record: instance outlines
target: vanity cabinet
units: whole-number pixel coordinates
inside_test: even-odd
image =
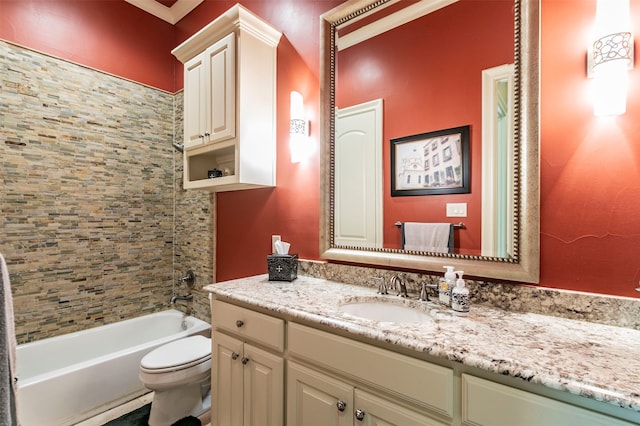
[[[172,52],[184,65],[184,120],[183,185],[185,189],[201,189],[214,192],[275,186],[276,136],[276,50],[281,36],[280,32],[242,6],[237,4],[176,48]]]
[[[357,426],[361,425],[436,426],[523,426],[556,425],[605,426],[630,426],[639,422],[634,412],[568,393],[448,360],[435,358],[423,359],[389,343],[356,340],[349,337],[350,325],[342,321],[337,328],[319,322],[317,310],[304,323],[298,308],[288,313],[287,307],[253,289],[250,296],[266,302],[270,306],[256,309],[276,309],[278,313],[268,314],[215,298],[212,302],[212,425]],[[286,291],[278,294],[277,283],[267,288],[280,298],[291,297],[291,284],[287,283]]]
[[[303,366],[290,360],[287,365],[287,425],[294,426],[324,426],[329,425],[342,426],[365,425],[432,426],[442,426],[445,424],[436,421],[417,411],[409,409],[397,403],[361,389],[352,384],[336,379],[326,374]]]
[[[288,322],[287,329],[289,355],[293,360],[287,363],[287,424],[299,426],[332,424],[339,425],[417,425],[439,426],[450,424],[453,413],[453,370],[301,325]]]
[[[282,353],[284,349],[284,322],[285,321],[222,302],[215,299],[212,303],[212,322],[214,330],[212,334],[212,424],[222,426],[233,425],[256,426],[282,426],[284,416],[284,361]]]
[[[592,426],[629,426],[633,424],[624,421],[545,397],[527,392],[467,374],[462,374],[462,419],[464,425],[483,426],[510,426],[569,425]]]

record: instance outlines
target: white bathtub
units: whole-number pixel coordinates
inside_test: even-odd
[[[138,377],[139,363],[143,356],[154,348],[167,342],[193,334],[209,333],[210,325],[193,317],[186,317],[187,329],[182,329],[183,314],[174,309],[124,321],[21,345],[17,347],[18,411],[22,426],[39,426],[70,425],[121,404],[147,392]]]

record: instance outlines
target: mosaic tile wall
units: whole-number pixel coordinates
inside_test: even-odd
[[[181,168],[180,156],[172,147],[176,127],[180,127],[182,98],[9,44],[0,41],[0,149],[2,169],[1,209],[2,237],[0,249],[7,259],[12,283],[18,342],[23,343],[108,323],[168,308],[177,276],[187,267],[197,271],[199,288],[210,282],[213,258],[211,195],[207,194],[186,195],[177,189]],[[209,320],[208,301],[196,299],[193,305],[199,317]],[[184,220],[189,211],[197,211],[197,220]],[[197,250],[190,249],[189,242],[204,241]],[[174,247],[174,238],[188,247]]]
[[[174,154],[175,167],[174,186],[175,201],[174,250],[174,279],[177,284],[188,270],[192,270],[196,277],[193,303],[179,303],[175,308],[193,315],[209,323],[211,319],[210,306],[207,292],[201,291],[202,287],[215,282],[214,261],[214,248],[215,222],[213,218],[215,210],[215,194],[211,194],[205,191],[183,190],[183,165],[182,154],[176,150]],[[176,143],[183,144],[183,91],[175,95],[174,113],[175,129],[174,134]],[[185,285],[175,287],[175,293],[182,295],[188,293],[190,289]]]

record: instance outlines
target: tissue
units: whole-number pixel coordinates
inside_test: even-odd
[[[288,254],[290,247],[290,243],[278,241],[273,244],[277,253],[267,256],[267,263],[269,279],[271,281],[287,281],[291,282],[297,278],[298,254]]]
[[[287,254],[289,253],[290,243],[284,242],[280,240],[279,240],[274,243],[274,245],[276,250],[276,254]]]

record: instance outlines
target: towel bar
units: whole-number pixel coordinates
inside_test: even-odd
[[[463,222],[459,222],[461,223],[453,224],[453,226],[454,228],[465,229],[467,228]],[[394,223],[396,227],[401,227],[403,223],[403,222],[398,221]]]

